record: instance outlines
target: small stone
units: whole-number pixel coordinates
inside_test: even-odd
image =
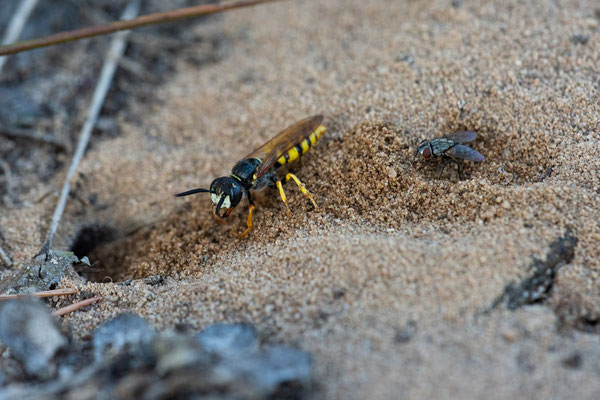
[[[409,342],[413,338],[416,333],[417,326],[415,321],[409,321],[404,328],[398,330],[394,337],[394,342],[398,344],[404,344]]]
[[[35,258],[32,264],[25,267],[23,271],[10,286],[16,293],[28,293],[43,290],[49,290],[58,287],[63,279],[68,278],[83,283],[83,279],[76,272],[74,266],[81,264],[81,261],[71,252],[65,252],[50,250],[47,255],[40,255]]]
[[[253,326],[245,324],[216,324],[207,328],[197,335],[197,339],[206,352],[223,357],[239,356],[251,352],[256,351],[258,347],[258,338],[256,330]]]
[[[593,18],[589,18],[585,20],[584,19],[584,24],[588,29],[593,30],[597,29],[599,24],[598,20]]]
[[[14,357],[23,363],[27,372],[41,378],[48,378],[54,375],[57,367],[51,361],[57,351],[67,344],[67,340],[59,331],[48,309],[37,300],[33,299],[20,299],[6,302],[0,306],[0,340],[9,347]]]
[[[405,62],[409,64],[411,67],[414,63],[414,58],[411,56],[410,55],[401,53],[396,57],[396,61],[399,62]]]
[[[133,313],[124,313],[109,321],[102,324],[95,330],[93,338],[94,355],[96,360],[100,360],[108,356],[112,356],[127,350],[141,349],[144,346],[150,343],[154,336],[155,332],[144,319]]]
[[[571,369],[580,369],[583,363],[583,358],[582,354],[578,352],[575,352],[561,361],[562,365],[566,368]]]
[[[571,43],[577,45],[583,45],[587,44],[590,38],[590,35],[588,34],[576,34],[571,37]]]
[[[502,207],[505,209],[510,209],[511,207],[511,205],[509,201],[505,200],[502,203]]]
[[[389,68],[387,66],[383,65],[378,65],[377,68],[376,67],[378,73],[384,75],[389,73]]]
[[[503,331],[502,334],[503,338],[508,342],[514,342],[517,338],[517,334],[514,330],[510,329]]]
[[[160,275],[155,275],[157,276],[151,276],[144,279],[143,280],[145,284],[152,286],[156,286],[161,284],[164,282],[164,278]]]
[[[279,386],[284,383],[288,384],[292,383],[300,388],[307,386],[311,378],[311,367],[312,361],[309,354],[301,350],[284,346],[274,346],[239,359],[231,359],[215,370],[215,378],[221,381],[225,379],[233,381],[243,380],[260,393],[267,394],[276,391]]]
[[[163,376],[173,371],[208,365],[210,361],[209,355],[203,350],[198,342],[193,336],[177,334],[165,334],[163,333],[156,338],[153,343],[154,352],[157,356],[156,369],[159,374]]]

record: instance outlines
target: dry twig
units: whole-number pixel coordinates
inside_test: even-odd
[[[15,12],[6,30],[1,44],[7,44],[13,42],[18,39],[23,29],[25,24],[31,13],[37,4],[38,0],[23,0]],[[0,72],[1,72],[8,57],[0,57]]]
[[[9,164],[5,160],[0,160],[0,171],[3,173],[6,184],[6,193],[11,202],[19,202],[14,192],[14,182],[11,169]],[[0,255],[2,254],[0,251]]]
[[[107,24],[84,28],[72,31],[64,32],[37,39],[15,43],[10,45],[0,47],[0,55],[7,55],[25,51],[91,37],[156,24],[169,22],[216,13],[238,8],[247,7],[269,2],[280,1],[278,0],[242,0],[223,4],[213,4],[196,6],[152,14],[147,15],[125,21],[118,21]]]
[[[63,307],[56,310],[52,312],[52,316],[61,316],[92,304],[98,301],[102,300],[102,297],[97,296],[91,298],[74,303],[68,306]]]
[[[24,139],[36,141],[44,144],[48,144],[53,146],[59,149],[64,151],[68,150],[66,145],[48,134],[33,130],[27,130],[14,127],[12,128],[0,127],[0,135],[15,139]]]
[[[55,209],[50,227],[43,245],[40,254],[47,254],[51,247],[53,239],[62,217],[70,189],[70,181],[73,177],[85,152],[88,143],[95,123],[100,112],[114,75],[118,61],[124,51],[128,32],[120,32],[114,37],[104,63],[99,81],[94,92],[91,105],[85,122],[80,132],[78,144],[65,179],[61,192],[58,203]],[[133,18],[139,13],[140,0],[132,0],[128,5],[122,16],[123,20]]]
[[[20,294],[0,295],[0,301],[16,299],[30,297],[30,296],[43,298],[44,297],[50,297],[75,294],[78,292],[77,289],[71,288],[66,288],[62,289],[57,289],[53,290],[36,292],[27,294]]]
[[[4,251],[2,247],[0,245],[0,259],[5,263],[7,267],[11,267],[12,265],[12,261],[5,251]]]

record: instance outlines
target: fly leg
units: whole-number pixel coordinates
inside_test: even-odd
[[[456,163],[459,180],[462,180],[460,164],[458,161],[450,157],[446,156],[443,158],[443,162],[441,170],[439,176],[439,180],[441,177],[443,172],[446,167],[448,162]]]
[[[440,172],[438,178],[439,179],[441,179],[443,173],[446,167],[448,162],[448,158],[444,157],[443,159],[442,157],[442,164],[440,168]]]
[[[457,167],[457,171],[459,179],[460,180],[462,180],[461,171],[460,163],[456,160],[452,158],[449,158],[450,161],[455,163]]]
[[[318,209],[318,208],[315,202],[310,193],[306,188],[304,185],[294,174],[288,173],[286,176],[286,182],[290,180],[291,179],[293,179],[300,189],[304,196],[308,198],[312,204],[315,210]]]
[[[255,209],[255,205],[249,192],[248,190],[249,211],[247,224],[247,228],[243,233],[239,235],[240,238],[244,238],[249,232],[253,226],[252,219],[253,210]]]

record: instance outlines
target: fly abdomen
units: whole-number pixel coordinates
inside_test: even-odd
[[[278,159],[274,166],[276,168],[293,161],[309,151],[312,146],[318,141],[326,130],[324,126],[320,125],[313,132],[287,151],[281,156]]]

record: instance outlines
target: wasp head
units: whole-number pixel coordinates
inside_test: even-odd
[[[418,154],[420,154],[426,159],[428,159],[432,157],[433,153],[432,154],[431,142],[427,140],[421,143],[418,147],[414,155],[415,160]]]
[[[231,177],[223,177],[215,179],[210,185],[211,201],[216,205],[215,214],[220,217],[223,218],[227,217],[240,202],[243,196],[243,190],[241,184]],[[223,214],[219,214],[221,209],[225,210]]]
[[[211,184],[209,189],[199,188],[177,194],[178,197],[185,196],[197,193],[211,193],[211,201],[216,205],[215,214],[221,218],[227,217],[240,202],[243,196],[243,190],[241,183],[231,177],[222,177],[214,180]],[[224,210],[223,214],[220,210]]]

